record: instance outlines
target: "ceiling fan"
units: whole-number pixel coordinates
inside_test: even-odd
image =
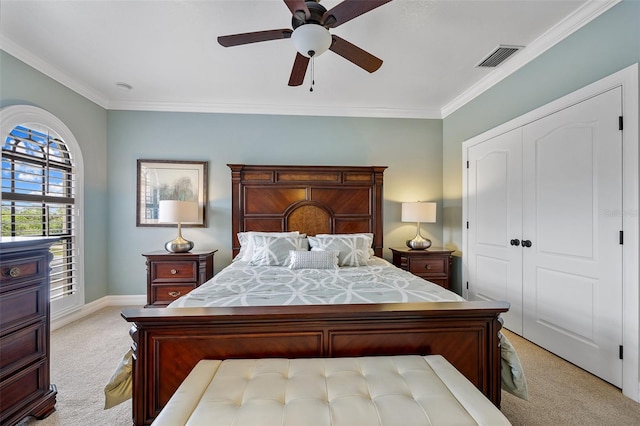
[[[329,33],[329,29],[336,27],[393,0],[345,0],[328,10],[317,2],[321,0],[283,0],[286,5],[292,13],[292,29],[277,29],[222,36],[218,37],[219,44],[228,47],[272,40],[291,38],[297,51],[288,85],[297,87],[303,83],[308,65],[310,59],[330,50],[372,74],[382,65],[382,60],[343,39]]]

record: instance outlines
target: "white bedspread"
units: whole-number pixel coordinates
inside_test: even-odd
[[[169,307],[238,306],[263,306],[377,303],[390,303],[460,301],[465,300],[454,293],[394,266],[384,259],[372,258],[367,266],[355,267],[343,267],[336,269],[305,269],[293,270],[287,267],[271,266],[248,266],[248,262],[238,261],[231,264],[206,283],[170,304]]]

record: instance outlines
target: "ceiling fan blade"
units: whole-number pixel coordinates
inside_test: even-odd
[[[296,15],[299,19],[303,21],[310,17],[310,13],[305,1],[303,0],[283,0],[293,15]],[[298,14],[296,13],[301,11],[305,15]]]
[[[299,53],[297,53],[293,66],[293,67],[288,85],[291,86],[300,86],[304,81],[304,79],[310,58],[304,56]]]
[[[365,13],[370,11],[393,0],[345,0],[326,12],[325,12],[322,18],[322,23],[325,27],[334,28]]]
[[[223,36],[219,36],[218,39],[219,44],[225,47],[228,47],[253,43],[273,40],[290,38],[293,31],[290,29],[279,29],[275,30],[269,30],[245,33]]]
[[[382,60],[341,38],[335,35],[332,35],[333,42],[329,49],[339,55],[370,73],[372,73],[379,69],[383,62]]]

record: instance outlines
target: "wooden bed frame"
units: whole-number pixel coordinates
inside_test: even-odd
[[[499,334],[501,327],[500,314],[509,310],[508,302],[425,302],[421,303],[208,308],[125,309],[121,315],[132,324],[131,335],[133,339],[133,421],[135,425],[150,424],[197,362],[202,359],[285,357],[333,357],[404,354],[441,354],[473,383],[499,408],[501,395]],[[232,207],[233,255],[240,249],[236,234],[245,230],[268,231],[298,230],[309,234],[370,232],[374,234],[374,252],[382,257],[382,192],[384,167],[290,166],[229,165],[232,173]]]

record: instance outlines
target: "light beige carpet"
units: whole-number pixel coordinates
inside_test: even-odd
[[[43,421],[28,419],[20,426],[70,426],[81,425],[128,426],[132,425],[130,400],[109,410],[103,410],[104,402],[103,389],[121,358],[130,346],[129,324],[120,317],[121,307],[111,307],[52,332],[51,340],[51,381],[58,386],[57,411]],[[530,401],[523,401],[503,391],[502,398],[502,410],[514,425],[538,426],[567,425],[640,425],[640,405],[622,395],[620,390],[586,372],[509,332],[505,332],[518,352],[527,377]]]
[[[540,426],[559,425],[640,425],[640,404],[624,396],[619,389],[589,373],[510,332],[504,331],[520,357],[527,380],[529,393],[529,401],[524,401],[503,391],[502,396],[502,411],[514,425]]]
[[[104,388],[121,358],[130,346],[131,340],[129,334],[130,324],[120,317],[121,307],[111,307],[99,311],[95,314],[67,325],[51,333],[51,383],[55,384],[58,390],[56,411],[44,420],[40,421],[30,418],[20,426],[72,426],[81,425],[132,426],[131,400],[104,411]]]

